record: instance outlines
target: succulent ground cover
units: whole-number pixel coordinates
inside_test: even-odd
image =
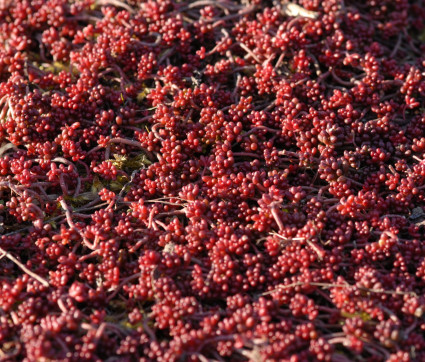
[[[423,1],[387,0],[212,1],[132,0],[2,0],[0,8],[0,361],[335,361],[425,361],[425,6]]]

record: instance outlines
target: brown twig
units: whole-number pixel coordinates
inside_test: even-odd
[[[70,228],[78,233],[81,237],[82,238],[85,245],[86,246],[94,251],[97,247],[97,245],[90,243],[81,231],[76,226],[72,219],[72,213],[69,207],[66,203],[65,200],[60,200],[60,204],[65,213],[66,220]]]
[[[14,263],[20,268],[27,274],[39,282],[43,285],[47,287],[49,287],[49,282],[44,279],[35,273],[30,270],[23,264],[17,259],[7,251],[0,247],[0,258],[5,257],[6,257]]]
[[[339,284],[316,282],[308,282],[310,283],[302,282],[296,282],[286,285],[280,285],[276,288],[272,290],[263,293],[262,295],[268,295],[273,293],[279,290],[282,290],[292,288],[299,286],[316,286],[324,288],[356,288],[361,291],[377,294],[399,295],[401,296],[408,295],[412,296],[417,297],[417,294],[413,292],[405,292],[393,290],[373,289],[374,288],[359,287],[354,285],[346,284]]]

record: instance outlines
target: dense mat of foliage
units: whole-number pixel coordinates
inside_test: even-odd
[[[212,1],[134,0],[2,0],[0,8],[0,360],[47,361],[243,361],[425,361],[425,7],[423,1],[387,0]]]

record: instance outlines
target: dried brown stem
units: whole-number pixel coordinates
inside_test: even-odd
[[[12,261],[14,263],[20,268],[27,274],[36,280],[43,285],[47,287],[49,287],[49,282],[44,279],[35,273],[30,270],[23,264],[17,259],[7,251],[0,247],[0,258],[5,257]]]
[[[66,203],[65,200],[60,200],[60,204],[65,213],[66,220],[70,228],[78,233],[81,237],[82,238],[85,245],[86,246],[91,249],[94,250],[96,249],[96,245],[93,244],[89,242],[82,232],[77,228],[72,219],[72,213],[69,207]]]
[[[354,285],[346,284],[339,284],[316,282],[295,282],[290,284],[284,285],[280,285],[276,288],[272,290],[263,293],[262,295],[266,295],[271,294],[279,290],[282,290],[292,288],[299,286],[316,286],[321,287],[326,289],[329,288],[355,288],[358,290],[370,293],[379,294],[398,295],[402,296],[407,295],[417,297],[417,294],[413,292],[405,292],[393,290],[373,289],[374,288],[359,287]]]

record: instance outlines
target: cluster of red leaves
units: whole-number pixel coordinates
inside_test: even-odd
[[[0,2],[0,336],[0,360],[121,361],[385,361],[425,361],[425,159],[425,7],[422,0],[300,0],[296,1],[220,0],[177,1],[169,0],[7,0]]]

